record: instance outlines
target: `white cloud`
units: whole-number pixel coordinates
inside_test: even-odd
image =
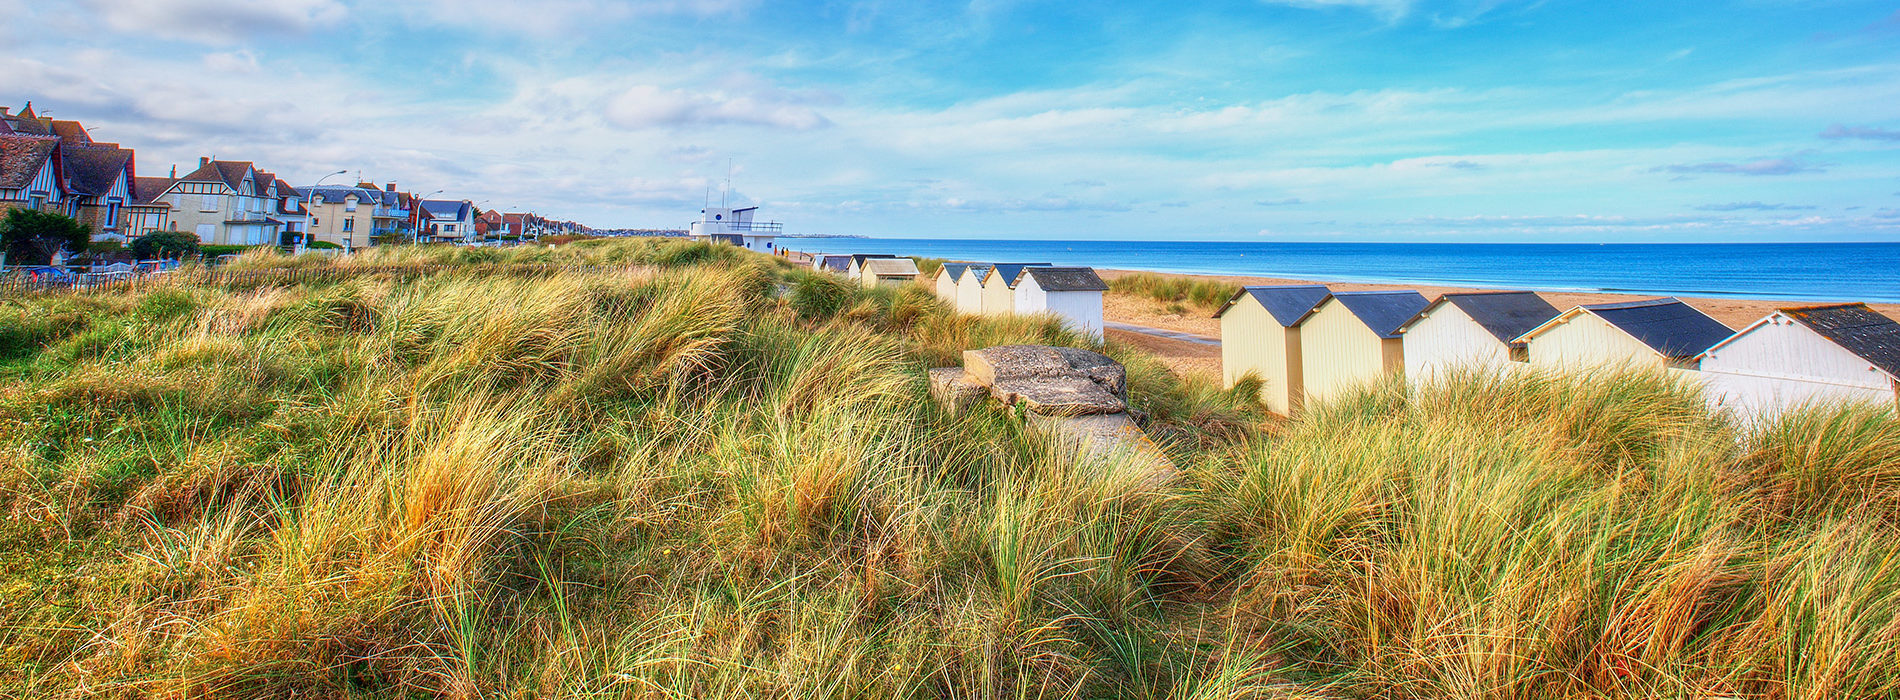
[[[747,95],[732,96],[721,93],[705,93],[647,85],[636,85],[623,90],[609,99],[602,114],[608,123],[622,129],[632,129],[735,124],[806,130],[828,126],[831,122],[813,109],[802,105],[764,100]]]
[[[336,0],[84,0],[85,4],[113,29],[127,34],[150,35],[216,44],[233,44],[256,40],[258,34],[296,34],[335,24],[346,16],[348,10]]]

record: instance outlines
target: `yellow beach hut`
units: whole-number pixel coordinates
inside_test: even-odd
[[[1303,398],[1300,332],[1295,324],[1308,312],[1329,296],[1329,289],[1318,285],[1252,286],[1242,288],[1214,315],[1221,323],[1222,366],[1224,386],[1231,389],[1242,377],[1251,374],[1263,380],[1259,397],[1270,410],[1287,416],[1298,409]]]
[[[1534,367],[1564,371],[1591,368],[1664,369],[1695,370],[1699,354],[1734,334],[1730,328],[1674,297],[1638,301],[1577,306],[1523,334],[1517,340],[1527,345],[1528,361]]]
[[[1318,304],[1299,321],[1303,383],[1308,404],[1328,400],[1402,371],[1404,366],[1404,352],[1399,328],[1430,303],[1416,291],[1337,292]]]

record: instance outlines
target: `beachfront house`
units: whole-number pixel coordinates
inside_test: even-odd
[[[1398,328],[1430,304],[1420,293],[1409,291],[1371,291],[1334,293],[1313,308],[1296,324],[1300,329],[1303,392],[1306,402],[1326,401],[1402,371],[1404,367],[1404,350]]]
[[[1864,303],[1784,307],[1706,350],[1700,357],[1701,373],[1713,401],[1748,418],[1771,418],[1787,410],[1809,404],[1857,402],[1877,403],[1892,407],[1900,403],[1900,324],[1870,309]]]
[[[783,224],[772,221],[759,221],[754,218],[758,207],[731,208],[709,207],[702,210],[702,219],[690,224],[688,236],[693,240],[704,242],[727,243],[754,251],[769,253],[776,253],[776,237],[783,233]]]
[[[1300,407],[1303,397],[1303,374],[1299,320],[1330,295],[1328,288],[1318,285],[1289,286],[1251,286],[1243,288],[1227,301],[1215,315],[1221,325],[1222,368],[1224,387],[1232,388],[1244,377],[1251,374],[1261,380],[1260,399],[1269,410],[1288,416]]]
[[[1014,288],[1013,313],[1024,314],[1048,313],[1055,315],[1071,328],[1099,339],[1103,334],[1103,294],[1109,286],[1091,267],[1058,267],[1034,265],[1021,267]]]
[[[937,297],[949,303],[955,304],[957,297],[957,282],[963,271],[971,265],[970,263],[959,263],[945,262],[939,269],[934,281],[934,286]]]
[[[982,314],[982,281],[993,265],[989,263],[970,263],[963,271],[957,282],[956,308],[961,314]]]
[[[846,274],[847,278],[853,280],[857,280],[861,277],[865,261],[872,259],[882,258],[885,259],[898,257],[896,255],[884,254],[854,254],[850,256],[850,263],[847,269]]]
[[[474,240],[475,233],[474,224],[473,203],[468,200],[422,200],[416,205],[419,218],[417,237],[423,240],[447,243],[464,243]]]
[[[881,286],[899,286],[912,283],[918,278],[919,271],[912,258],[871,258],[863,262],[859,280],[867,288]]]
[[[1672,297],[1629,302],[1583,305],[1572,308],[1520,336],[1517,340],[1527,344],[1528,362],[1535,367],[1560,370],[1591,368],[1670,368],[1694,371],[1701,353],[1730,336],[1733,331],[1711,317]]]
[[[1031,266],[1048,266],[1048,263],[994,263],[980,279],[980,313],[987,315],[1004,315],[1015,313],[1015,286],[1020,277],[1022,270]]]
[[[1444,376],[1447,372],[1469,370],[1495,376],[1523,367],[1524,345],[1516,341],[1520,335],[1558,316],[1560,311],[1536,294],[1529,292],[1446,293],[1400,327],[1405,373],[1416,384]]]

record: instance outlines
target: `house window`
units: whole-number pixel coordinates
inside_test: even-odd
[[[30,196],[29,200],[31,209],[38,210],[42,209],[45,204],[46,196],[39,194],[35,194]]]
[[[343,232],[353,232],[355,220],[353,219],[347,218],[343,220]]]
[[[451,233],[455,232],[456,228],[456,224],[447,224],[443,226],[443,231]]]
[[[353,197],[346,197],[345,202],[345,211],[352,212],[356,211],[358,201]]]
[[[218,195],[202,195],[201,198],[200,210],[203,212],[213,212],[218,211],[219,207]]]
[[[121,203],[115,200],[108,203],[104,227],[113,228],[117,226]]]

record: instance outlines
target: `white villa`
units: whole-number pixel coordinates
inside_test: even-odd
[[[737,208],[709,207],[702,210],[702,218],[690,224],[689,236],[692,240],[728,243],[748,249],[768,253],[776,252],[776,237],[782,233],[784,225],[778,222],[756,221],[754,217],[758,207]]]

